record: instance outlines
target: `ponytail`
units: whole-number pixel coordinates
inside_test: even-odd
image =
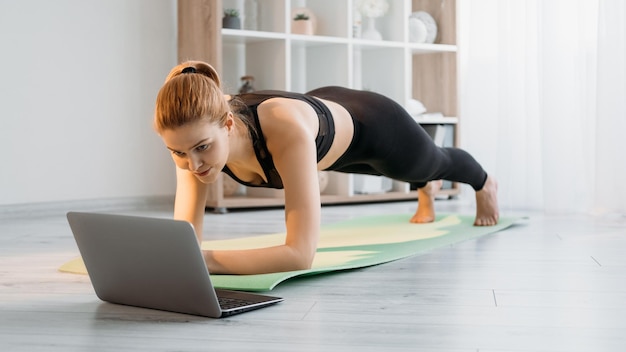
[[[154,127],[158,132],[168,129],[173,129],[191,122],[202,120],[225,125],[228,112],[230,112],[230,108],[221,90],[221,81],[215,69],[209,64],[199,61],[188,61],[176,66],[171,70],[157,96],[155,111]]]
[[[173,68],[167,76],[166,81],[167,82],[173,78],[183,73],[190,73],[184,71],[189,69],[193,69],[193,73],[198,73],[205,76],[214,81],[217,87],[221,89],[221,81],[217,72],[212,66],[207,63],[200,61],[187,61]]]

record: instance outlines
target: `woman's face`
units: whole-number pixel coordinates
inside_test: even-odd
[[[179,168],[191,171],[202,183],[212,183],[216,181],[220,173],[226,164],[229,152],[229,132],[232,128],[233,121],[230,115],[225,126],[203,120],[198,121],[186,124],[178,128],[165,130],[160,134],[167,148],[171,151],[172,157],[175,163]]]

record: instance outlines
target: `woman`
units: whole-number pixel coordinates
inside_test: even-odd
[[[177,182],[174,218],[191,222],[200,242],[208,183],[215,182],[222,170],[247,186],[284,188],[285,198],[286,238],[283,245],[265,248],[229,251],[202,251],[210,273],[250,274],[309,269],[316,251],[320,228],[320,196],[317,172],[323,170],[380,175],[418,184],[418,208],[410,222],[423,223],[434,221],[434,197],[443,179],[470,184],[476,191],[477,212],[475,226],[495,225],[498,220],[496,181],[467,153],[459,149],[436,147],[427,133],[394,101],[378,94],[335,87],[320,88],[305,95],[274,91],[258,92],[231,97],[222,95],[218,74],[209,64],[191,60],[173,68],[157,96],[155,119],[155,128],[172,154],[176,167]]]

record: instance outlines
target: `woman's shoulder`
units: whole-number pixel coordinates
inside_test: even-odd
[[[267,133],[273,130],[281,134],[286,133],[296,133],[297,130],[306,130],[308,134],[313,134],[317,132],[318,126],[318,117],[316,112],[305,101],[282,97],[275,97],[265,101],[259,105],[257,110],[260,123],[264,132]]]
[[[259,116],[270,116],[274,118],[285,118],[297,115],[311,113],[315,113],[305,101],[286,97],[272,97],[262,102],[258,107]]]
[[[269,100],[276,98],[287,97],[290,93],[274,90],[264,90],[260,91],[257,91],[230,96],[230,101],[238,101],[249,107],[253,107],[253,108],[262,104]]]

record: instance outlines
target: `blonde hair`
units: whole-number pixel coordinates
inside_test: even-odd
[[[210,122],[217,123],[221,126],[226,125],[227,116],[231,109],[222,92],[220,79],[215,69],[207,63],[199,61],[188,61],[178,65],[171,70],[157,95],[155,111],[154,126],[157,132],[169,129],[173,129],[189,123],[204,119]]]

